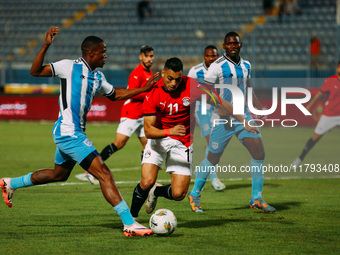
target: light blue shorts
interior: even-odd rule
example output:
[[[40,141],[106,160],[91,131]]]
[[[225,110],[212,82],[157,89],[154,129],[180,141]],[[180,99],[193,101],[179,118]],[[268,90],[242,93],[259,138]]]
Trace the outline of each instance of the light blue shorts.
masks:
[[[53,137],[57,147],[55,155],[55,163],[60,165],[70,160],[79,164],[90,154],[94,151],[97,155],[99,154],[93,144],[87,137],[85,133],[81,132],[76,132],[74,136],[58,136],[54,135]]]
[[[207,109],[207,113],[204,115],[201,114],[201,110],[200,107],[198,111],[197,109],[195,112],[195,118],[198,125],[200,126],[201,130],[201,135],[203,138],[210,134],[211,133],[212,123],[211,119],[213,111],[212,109]]]
[[[247,131],[242,124],[237,121],[235,121],[231,127],[228,122],[228,124],[224,124],[216,125],[212,130],[210,135],[209,150],[212,153],[222,153],[228,144],[231,139],[234,135],[238,138],[240,142],[243,142],[244,137],[245,138],[260,138],[262,137],[260,133],[256,134]],[[251,116],[247,116],[246,120],[248,121],[252,120]],[[250,124],[254,126],[257,125],[253,122]]]

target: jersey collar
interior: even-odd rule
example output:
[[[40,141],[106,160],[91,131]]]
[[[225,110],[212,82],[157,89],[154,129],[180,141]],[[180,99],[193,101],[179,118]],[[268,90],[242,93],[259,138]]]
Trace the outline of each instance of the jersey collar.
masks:
[[[92,73],[94,73],[95,70],[92,70],[91,68],[85,60],[81,57],[82,58],[80,58],[90,71]]]
[[[226,60],[237,66],[239,66],[241,61],[241,56],[238,63],[236,63],[227,56],[225,52],[223,55],[223,56]]]
[[[208,68],[205,63],[204,61],[203,63],[203,67],[207,72]]]
[[[144,68],[144,66],[140,63],[139,65],[142,70],[149,73],[151,72],[151,69],[147,70],[149,69]]]

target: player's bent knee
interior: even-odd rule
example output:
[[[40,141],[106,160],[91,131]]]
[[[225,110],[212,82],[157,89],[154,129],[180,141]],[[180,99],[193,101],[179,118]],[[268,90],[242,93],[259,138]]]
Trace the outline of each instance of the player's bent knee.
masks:
[[[260,152],[262,151],[259,151],[254,154],[256,155],[251,156],[256,160],[264,160],[265,159],[265,155],[264,151]]]
[[[141,182],[140,180],[140,185],[143,190],[145,190],[149,189],[154,185],[156,180],[155,180],[152,178],[142,178]]]
[[[213,165],[214,165],[218,164],[220,160],[221,154],[217,154],[209,153],[208,156],[208,158],[207,158],[209,162]]]
[[[119,139],[114,141],[114,145],[116,146],[118,150],[122,149],[126,144],[128,140],[128,138],[126,139]]]
[[[179,201],[183,200],[186,196],[186,192],[172,192],[172,196],[175,201]]]
[[[118,151],[119,150],[121,149],[125,146],[126,142],[122,143],[122,142],[116,144],[115,142],[115,147],[116,145]]]

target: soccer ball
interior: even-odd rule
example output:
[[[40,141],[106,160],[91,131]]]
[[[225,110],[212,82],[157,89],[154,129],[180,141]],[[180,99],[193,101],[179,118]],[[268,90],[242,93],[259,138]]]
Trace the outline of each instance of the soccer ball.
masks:
[[[162,235],[164,236],[169,235],[174,232],[177,226],[177,220],[173,212],[167,209],[158,209],[150,218],[149,225],[153,232],[158,235]]]

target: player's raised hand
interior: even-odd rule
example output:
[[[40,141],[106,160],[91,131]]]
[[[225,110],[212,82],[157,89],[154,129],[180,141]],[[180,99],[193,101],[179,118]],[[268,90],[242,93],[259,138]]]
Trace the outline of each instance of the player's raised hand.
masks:
[[[146,92],[150,91],[153,87],[156,82],[156,78],[161,74],[158,72],[156,73],[150,77],[148,81],[144,87]]]
[[[47,31],[44,45],[42,47],[35,58],[32,64],[31,69],[31,75],[37,77],[51,77],[52,75],[52,70],[50,65],[43,65],[45,55],[49,47],[53,41],[56,35],[59,31],[59,27],[52,27]]]
[[[177,136],[185,136],[186,134],[186,130],[184,125],[176,125],[176,126],[170,129],[170,135]]]
[[[53,27],[49,29],[46,34],[45,43],[49,45],[54,41],[55,37],[59,31],[59,28],[57,27]]]

